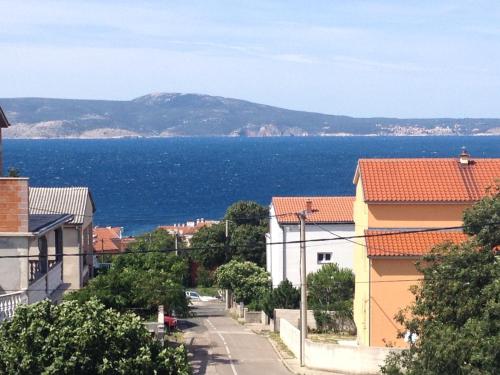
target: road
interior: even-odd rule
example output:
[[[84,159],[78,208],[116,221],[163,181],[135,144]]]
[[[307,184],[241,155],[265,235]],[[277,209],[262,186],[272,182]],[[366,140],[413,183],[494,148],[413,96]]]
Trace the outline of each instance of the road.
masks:
[[[289,371],[284,367],[271,345],[265,337],[256,334],[225,315],[224,306],[219,302],[196,302],[194,308],[195,318],[180,321],[180,327],[184,332],[190,354],[190,360],[195,375],[207,374],[234,375],[274,374],[279,375],[290,375]]]

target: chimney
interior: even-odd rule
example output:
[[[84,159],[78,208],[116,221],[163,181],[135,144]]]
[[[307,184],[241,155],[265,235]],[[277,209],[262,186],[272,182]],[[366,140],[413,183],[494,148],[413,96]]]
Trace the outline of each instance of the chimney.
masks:
[[[470,155],[467,151],[465,147],[462,147],[462,150],[459,156],[459,161],[461,165],[466,165],[470,164]]]
[[[24,233],[28,232],[28,218],[29,214],[28,195],[28,178],[18,178],[0,177],[0,232],[5,232]]]
[[[313,212],[312,207],[312,202],[311,200],[307,200],[306,203],[306,214],[309,214]]]

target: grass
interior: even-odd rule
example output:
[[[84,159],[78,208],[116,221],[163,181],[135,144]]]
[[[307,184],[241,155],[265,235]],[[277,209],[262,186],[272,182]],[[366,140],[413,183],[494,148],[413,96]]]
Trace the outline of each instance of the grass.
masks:
[[[295,358],[294,354],[293,353],[283,342],[280,337],[279,333],[274,332],[270,332],[265,334],[275,343],[279,350],[285,358],[284,354],[285,354],[290,358]]]
[[[339,339],[340,340],[355,340],[356,336],[338,334],[328,333],[309,333],[307,338],[314,342],[325,343],[330,343],[337,344]]]
[[[193,290],[199,293],[200,296],[210,296],[214,297],[218,295],[218,293],[217,293],[219,289],[216,287],[197,287],[193,289]]]

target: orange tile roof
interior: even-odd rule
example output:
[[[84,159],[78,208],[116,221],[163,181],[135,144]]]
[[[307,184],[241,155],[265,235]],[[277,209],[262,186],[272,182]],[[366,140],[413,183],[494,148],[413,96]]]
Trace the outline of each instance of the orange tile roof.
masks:
[[[374,237],[366,237],[367,252],[369,256],[386,256],[390,257],[405,256],[421,256],[426,254],[436,245],[449,241],[457,244],[465,241],[469,237],[461,232],[449,232],[441,231],[431,232],[409,233],[389,231],[371,230],[366,230],[364,235],[376,235],[392,233],[398,233],[394,235],[386,235]]]
[[[326,223],[353,223],[353,209],[354,197],[272,197],[272,204],[279,223],[286,224],[298,223],[299,221],[295,213],[306,209],[306,201],[312,200],[312,209],[318,211],[312,213],[307,219],[308,222]]]
[[[500,159],[471,159],[471,163],[467,165],[461,165],[457,158],[438,159],[424,158],[420,159],[359,159],[358,166],[354,182],[361,178],[364,191],[364,198],[366,202],[472,202],[481,199],[485,194],[485,189],[494,184],[496,180],[500,178]]]
[[[121,227],[95,227],[93,230],[93,236],[94,234],[93,242],[94,252],[98,253],[101,252],[107,252],[120,251],[120,235]]]

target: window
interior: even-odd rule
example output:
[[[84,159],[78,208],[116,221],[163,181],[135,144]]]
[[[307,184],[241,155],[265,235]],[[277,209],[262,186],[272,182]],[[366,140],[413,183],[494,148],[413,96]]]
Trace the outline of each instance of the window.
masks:
[[[321,264],[324,263],[330,263],[331,261],[331,257],[332,253],[320,252],[321,253],[317,253],[317,262]]]
[[[63,229],[59,228],[55,230],[55,245],[56,263],[61,262],[63,258]]]

